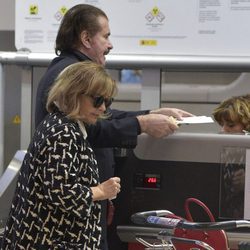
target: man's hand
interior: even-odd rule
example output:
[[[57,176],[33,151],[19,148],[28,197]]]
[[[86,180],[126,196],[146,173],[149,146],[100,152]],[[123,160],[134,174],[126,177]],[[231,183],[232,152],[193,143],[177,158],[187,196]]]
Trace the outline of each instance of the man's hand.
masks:
[[[178,126],[175,119],[172,117],[167,116],[162,114],[146,114],[148,115],[143,115],[137,116],[138,121],[140,125],[141,131],[142,133],[146,133],[151,136],[158,138],[164,137],[174,133],[174,131],[178,129]]]
[[[190,113],[180,109],[174,108],[160,108],[158,109],[152,110],[151,109],[150,114],[160,114],[168,116],[171,116],[177,119],[178,120],[182,120],[182,117],[187,117],[194,116],[194,115]]]

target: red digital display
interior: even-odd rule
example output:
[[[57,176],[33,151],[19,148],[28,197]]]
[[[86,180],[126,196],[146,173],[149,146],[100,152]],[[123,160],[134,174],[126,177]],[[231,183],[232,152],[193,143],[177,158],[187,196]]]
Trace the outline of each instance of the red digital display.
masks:
[[[158,175],[145,174],[143,181],[143,187],[145,188],[158,189],[160,186],[160,176]]]
[[[149,183],[157,183],[157,178],[155,177],[146,177],[146,182]]]
[[[140,173],[136,173],[134,177],[134,187],[138,189],[149,189],[154,190],[152,189],[159,190],[161,185],[161,182],[160,184],[161,179],[159,174],[150,174]]]

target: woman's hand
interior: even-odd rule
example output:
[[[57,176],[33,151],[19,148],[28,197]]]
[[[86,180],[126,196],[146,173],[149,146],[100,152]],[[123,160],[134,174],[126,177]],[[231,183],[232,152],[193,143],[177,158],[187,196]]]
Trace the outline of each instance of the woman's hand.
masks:
[[[98,200],[112,199],[115,198],[120,191],[121,187],[120,182],[120,178],[118,177],[113,177],[103,182],[102,183],[95,187],[91,187],[91,188],[93,195],[93,201]]]

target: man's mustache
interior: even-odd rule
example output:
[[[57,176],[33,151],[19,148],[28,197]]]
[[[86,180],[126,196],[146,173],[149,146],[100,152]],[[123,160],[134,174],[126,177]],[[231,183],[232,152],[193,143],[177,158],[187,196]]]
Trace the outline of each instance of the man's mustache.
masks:
[[[109,49],[105,51],[104,54],[105,55],[109,54],[111,49]]]

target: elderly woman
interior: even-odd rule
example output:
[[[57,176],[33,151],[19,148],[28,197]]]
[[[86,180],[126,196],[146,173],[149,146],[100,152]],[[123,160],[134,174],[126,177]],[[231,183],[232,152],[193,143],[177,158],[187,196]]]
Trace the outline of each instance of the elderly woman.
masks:
[[[87,139],[86,126],[95,124],[98,119],[106,118],[105,110],[111,103],[113,97],[117,90],[116,84],[106,72],[102,66],[89,61],[72,64],[65,69],[57,78],[49,93],[47,104],[47,109],[49,113],[37,129],[31,142],[21,168],[14,199],[6,226],[1,249],[79,249],[100,249],[100,240],[101,234],[100,217],[101,213],[100,200],[109,199],[116,196],[120,189],[120,179],[115,176],[100,184],[96,158]]]

